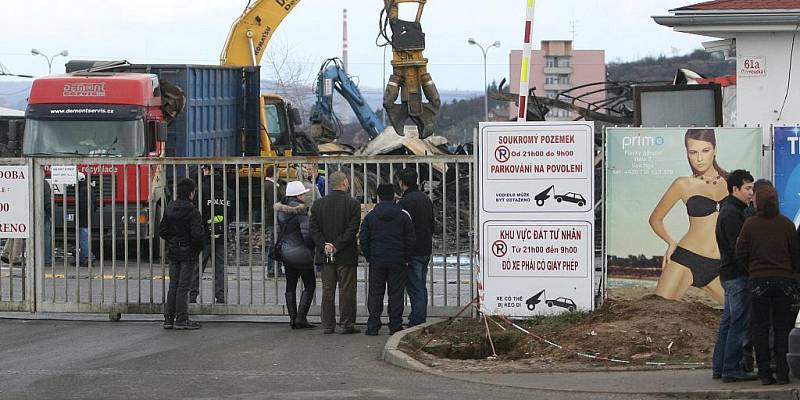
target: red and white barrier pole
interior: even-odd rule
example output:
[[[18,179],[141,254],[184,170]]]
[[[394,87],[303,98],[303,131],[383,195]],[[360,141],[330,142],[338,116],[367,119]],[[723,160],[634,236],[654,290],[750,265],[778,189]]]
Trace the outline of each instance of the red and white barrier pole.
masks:
[[[529,81],[530,61],[532,49],[532,34],[534,15],[535,0],[527,0],[527,7],[524,36],[524,41],[521,60],[521,67],[519,93],[519,108],[517,121],[525,121],[527,113],[527,96],[529,89]]]

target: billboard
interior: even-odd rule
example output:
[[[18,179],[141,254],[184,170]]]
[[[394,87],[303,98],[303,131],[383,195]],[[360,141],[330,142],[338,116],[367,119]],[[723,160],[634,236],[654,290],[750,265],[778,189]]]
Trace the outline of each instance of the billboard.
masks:
[[[606,239],[608,272],[612,275],[659,280],[655,292],[668,299],[680,299],[691,286],[703,288],[717,301],[722,302],[722,289],[718,279],[719,255],[715,234],[718,203],[728,195],[726,180],[727,172],[735,169],[747,169],[756,177],[761,177],[761,143],[762,133],[760,128],[609,128],[606,133]]]
[[[779,196],[781,213],[793,220],[796,226],[800,223],[800,127],[773,127],[774,156],[774,183]]]
[[[593,122],[511,122],[507,123],[481,123],[479,165],[480,183],[478,187],[481,261],[477,272],[481,305],[487,312],[519,317],[579,310],[592,310],[594,306],[594,135]]]

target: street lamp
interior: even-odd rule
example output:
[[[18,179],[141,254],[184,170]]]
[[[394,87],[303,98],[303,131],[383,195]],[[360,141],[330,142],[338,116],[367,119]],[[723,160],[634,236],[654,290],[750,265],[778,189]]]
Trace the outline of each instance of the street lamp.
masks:
[[[478,46],[481,50],[483,55],[484,75],[485,102],[485,121],[489,122],[488,121],[488,93],[487,70],[487,53],[491,48],[495,47],[499,48],[502,44],[498,41],[495,41],[491,46],[485,47],[480,44],[473,38],[469,38],[468,41],[469,44]]]
[[[67,57],[69,54],[67,50],[64,50],[59,53],[53,55],[49,57],[35,48],[34,48],[32,49],[31,50],[31,55],[39,55],[43,57],[47,60],[48,66],[48,75],[52,73],[51,71],[52,67],[52,61],[56,58],[54,57],[60,56]]]

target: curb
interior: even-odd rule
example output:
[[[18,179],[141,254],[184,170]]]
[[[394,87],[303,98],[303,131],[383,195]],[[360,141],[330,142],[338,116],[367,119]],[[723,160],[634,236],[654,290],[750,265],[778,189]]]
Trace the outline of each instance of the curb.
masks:
[[[750,399],[755,398],[761,398],[795,400],[800,400],[800,389],[795,388],[747,389],[732,390],[728,389],[718,389],[687,391],[652,391],[639,393],[627,391],[590,390],[577,388],[566,388],[536,387],[503,383],[496,383],[488,382],[478,379],[453,375],[428,366],[402,351],[399,347],[401,341],[408,335],[430,326],[446,321],[446,319],[436,319],[412,328],[406,329],[392,335],[386,343],[382,351],[381,360],[386,363],[397,367],[417,372],[438,376],[449,379],[478,384],[500,387],[568,393],[601,394],[632,395],[640,394],[649,396],[656,395],[678,398],[731,399],[742,398]],[[606,371],[598,371],[598,373],[609,373]]]

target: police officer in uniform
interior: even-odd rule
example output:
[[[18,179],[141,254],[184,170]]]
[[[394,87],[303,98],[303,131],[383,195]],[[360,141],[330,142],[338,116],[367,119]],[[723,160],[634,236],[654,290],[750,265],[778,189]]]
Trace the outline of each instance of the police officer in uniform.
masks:
[[[233,206],[235,199],[235,195],[232,190],[224,185],[221,175],[222,167],[213,168],[209,165],[201,165],[203,176],[201,183],[200,203],[203,220],[206,224],[209,236],[202,253],[202,268],[204,272],[209,261],[214,264],[214,294],[216,303],[225,303],[225,276],[226,248],[224,238],[224,232],[228,222],[234,218],[235,210]],[[195,273],[192,280],[189,297],[190,303],[196,303],[199,290],[199,269],[195,269]],[[212,174],[213,176],[213,188],[212,185]]]

